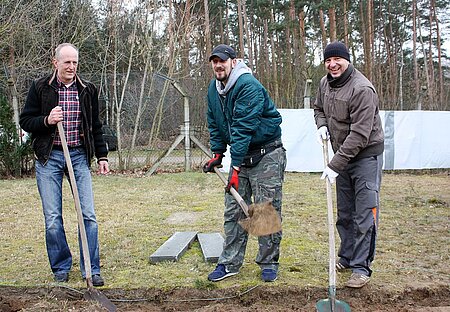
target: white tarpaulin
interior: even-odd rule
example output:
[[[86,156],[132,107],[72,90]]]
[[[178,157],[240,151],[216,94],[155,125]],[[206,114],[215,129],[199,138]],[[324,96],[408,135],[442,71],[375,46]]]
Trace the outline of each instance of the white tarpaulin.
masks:
[[[381,111],[380,114],[385,132],[384,169],[417,169],[450,168],[450,112],[446,111]],[[323,170],[323,165],[322,147],[316,142],[316,128],[312,109],[279,109],[283,119],[282,125],[282,140],[287,152],[287,166],[286,171],[305,172],[318,172]],[[229,151],[223,160],[224,170],[228,170],[230,161]],[[330,157],[332,157],[331,148],[330,149]]]

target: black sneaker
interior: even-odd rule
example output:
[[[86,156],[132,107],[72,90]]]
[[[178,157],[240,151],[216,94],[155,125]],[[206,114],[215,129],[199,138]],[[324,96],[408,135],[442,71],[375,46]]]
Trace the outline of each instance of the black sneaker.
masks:
[[[69,273],[64,273],[64,272],[62,273],[55,273],[54,276],[54,280],[57,282],[68,282],[69,278]]]
[[[92,276],[92,280],[93,286],[104,286],[104,281],[102,277],[101,278],[100,274],[97,274]]]
[[[351,269],[349,267],[345,265],[340,262],[336,262],[336,269],[338,272],[342,272],[346,270]]]

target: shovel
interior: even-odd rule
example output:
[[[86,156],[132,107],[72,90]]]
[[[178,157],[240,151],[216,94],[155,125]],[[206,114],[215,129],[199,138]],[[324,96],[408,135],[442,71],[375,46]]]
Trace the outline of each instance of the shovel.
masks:
[[[281,221],[276,211],[270,202],[258,204],[253,204],[249,207],[243,199],[235,189],[231,186],[230,192],[242,209],[246,217],[245,219],[239,221],[239,224],[249,233],[255,236],[263,236],[273,234],[282,230]],[[226,186],[228,183],[222,172],[217,167],[213,167],[215,172]]]
[[[58,122],[57,126],[68,170],[76,209],[83,253],[84,263],[86,274],[87,290],[84,294],[84,299],[98,302],[110,312],[115,312],[117,309],[115,305],[103,294],[101,292],[94,288],[92,280],[91,266],[90,257],[85,227],[81,208],[80,204],[78,191],[71,160],[63,127],[62,122]]]
[[[335,256],[335,245],[334,224],[333,215],[332,192],[331,184],[328,178],[325,178],[326,184],[328,220],[329,242],[329,277],[328,298],[319,300],[316,304],[316,308],[318,312],[351,312],[350,306],[346,302],[342,301],[336,299],[336,279]],[[324,166],[326,167],[328,164],[328,141],[323,139],[323,148]]]

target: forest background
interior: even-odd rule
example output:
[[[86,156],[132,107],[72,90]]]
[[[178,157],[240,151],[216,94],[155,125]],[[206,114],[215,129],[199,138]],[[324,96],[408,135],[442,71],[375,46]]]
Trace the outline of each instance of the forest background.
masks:
[[[29,86],[33,80],[52,70],[51,60],[56,46],[63,42],[71,42],[80,49],[79,75],[95,83],[99,89],[102,120],[116,131],[118,140],[117,169],[125,169],[131,167],[130,151],[166,148],[179,133],[184,119],[183,101],[188,97],[190,108],[190,124],[196,136],[207,145],[208,139],[206,124],[206,89],[213,76],[208,59],[213,47],[221,42],[232,45],[267,89],[279,108],[309,108],[313,103],[318,82],[325,72],[322,62],[323,49],[329,41],[340,40],[346,43],[350,50],[352,63],[372,81],[378,91],[381,110],[450,110],[450,48],[450,5],[449,1],[429,0],[376,1],[372,0],[347,1],[191,0],[162,1],[158,0],[136,1],[112,0],[20,0],[10,1],[0,0],[0,93],[14,112],[15,119],[24,105]]]

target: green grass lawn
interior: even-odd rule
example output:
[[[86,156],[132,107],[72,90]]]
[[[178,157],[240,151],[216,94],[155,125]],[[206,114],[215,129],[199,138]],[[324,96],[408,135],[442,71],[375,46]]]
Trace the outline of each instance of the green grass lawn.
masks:
[[[206,276],[216,265],[204,262],[198,243],[194,243],[178,262],[150,264],[148,257],[176,231],[222,232],[223,222],[223,184],[214,174],[192,173],[159,174],[148,177],[125,175],[94,176],[95,203],[99,225],[102,272],[106,280],[106,288],[154,288],[168,289],[176,287],[223,288],[236,286],[245,288],[260,283],[260,269],[254,262],[257,249],[257,240],[253,236],[249,241],[245,262],[239,275],[215,284],[207,282]],[[449,225],[450,180],[448,173],[416,174],[403,174],[384,173],[382,185],[379,236],[372,283],[394,288],[412,283],[442,285],[450,284],[449,253],[450,238]],[[283,238],[281,247],[280,278],[272,285],[326,286],[328,282],[328,241],[325,186],[319,174],[297,173],[287,173],[284,187],[283,208]],[[44,224],[40,200],[34,178],[11,180],[0,180],[0,235],[2,239],[0,246],[0,285],[35,286],[53,282],[45,249],[44,234]],[[68,286],[81,288],[86,285],[80,278],[76,215],[68,184],[64,184],[64,210],[66,231],[74,259],[74,265]],[[338,273],[338,285],[342,285],[348,277],[346,273]]]

